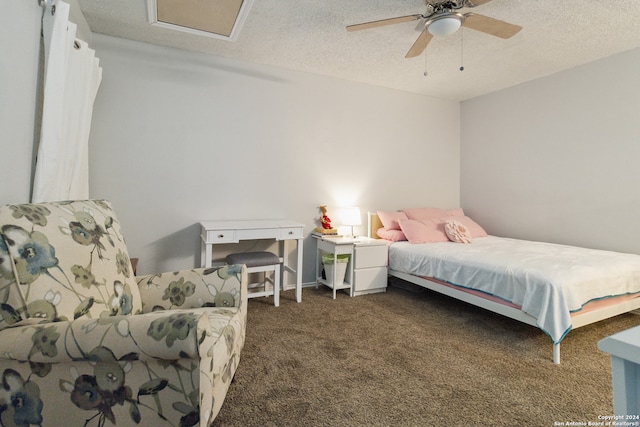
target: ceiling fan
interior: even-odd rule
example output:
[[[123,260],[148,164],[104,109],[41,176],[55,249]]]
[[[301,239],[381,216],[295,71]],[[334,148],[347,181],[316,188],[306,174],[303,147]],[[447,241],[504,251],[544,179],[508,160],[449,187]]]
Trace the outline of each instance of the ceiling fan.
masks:
[[[446,36],[454,33],[462,26],[486,33],[500,38],[507,39],[518,33],[523,27],[471,12],[463,13],[458,11],[464,7],[473,8],[487,3],[492,0],[425,0],[428,11],[424,14],[417,14],[380,20],[346,26],[347,31],[356,31],[388,25],[419,20],[424,20],[424,29],[407,53],[404,58],[411,58],[420,55],[434,36]]]

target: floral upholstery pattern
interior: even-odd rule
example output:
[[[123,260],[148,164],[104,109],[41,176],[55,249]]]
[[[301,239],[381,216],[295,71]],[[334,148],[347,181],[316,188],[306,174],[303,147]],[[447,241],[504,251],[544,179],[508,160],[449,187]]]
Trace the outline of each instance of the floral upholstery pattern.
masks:
[[[120,225],[108,201],[88,200],[38,204],[0,206],[0,426],[102,426],[107,425],[208,426],[218,413],[238,364],[246,329],[247,282],[246,267],[237,265],[134,277]]]

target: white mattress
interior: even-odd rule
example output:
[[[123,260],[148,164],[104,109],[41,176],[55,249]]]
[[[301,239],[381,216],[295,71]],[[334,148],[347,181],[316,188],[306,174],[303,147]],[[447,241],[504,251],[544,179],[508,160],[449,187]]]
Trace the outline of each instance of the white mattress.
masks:
[[[389,268],[413,275],[431,277],[456,285],[478,290],[522,307],[523,311],[536,318],[538,326],[550,336],[554,343],[559,343],[571,329],[571,313],[579,310],[587,303],[594,300],[640,292],[640,255],[628,254],[547,243],[488,236],[475,239],[469,244],[448,242],[442,243],[412,244],[405,242],[394,242],[389,249]]]

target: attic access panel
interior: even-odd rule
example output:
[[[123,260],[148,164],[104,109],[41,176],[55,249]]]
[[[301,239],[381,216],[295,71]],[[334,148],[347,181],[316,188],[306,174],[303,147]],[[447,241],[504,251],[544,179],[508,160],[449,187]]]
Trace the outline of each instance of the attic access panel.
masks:
[[[147,0],[149,21],[152,25],[203,36],[233,41],[237,38],[239,32],[248,14],[254,0]]]

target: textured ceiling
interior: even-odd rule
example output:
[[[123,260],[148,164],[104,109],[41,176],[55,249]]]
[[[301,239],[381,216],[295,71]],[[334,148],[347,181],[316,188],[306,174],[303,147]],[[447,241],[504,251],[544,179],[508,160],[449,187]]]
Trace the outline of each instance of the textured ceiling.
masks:
[[[567,69],[640,46],[640,0],[583,1],[539,0],[495,0],[473,9],[464,9],[522,26],[523,30],[511,39],[504,40],[469,29],[464,29],[451,36],[433,39],[423,55],[410,59],[403,58],[419,34],[416,21],[355,32],[347,32],[344,26],[375,20],[427,12],[423,0],[256,0],[235,42],[214,39],[151,26],[148,22],[146,0],[77,0],[93,32],[167,46],[354,81],[452,100],[464,100]]]

